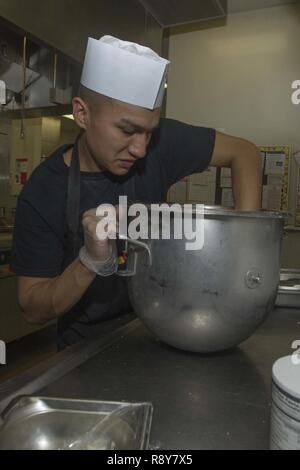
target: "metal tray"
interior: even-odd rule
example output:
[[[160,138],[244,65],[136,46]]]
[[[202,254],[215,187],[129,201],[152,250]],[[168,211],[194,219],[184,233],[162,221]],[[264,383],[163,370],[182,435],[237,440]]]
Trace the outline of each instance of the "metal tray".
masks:
[[[276,306],[281,307],[291,307],[295,308],[300,307],[300,270],[294,269],[282,269],[280,272],[280,282],[278,290],[278,294],[275,303]]]
[[[139,450],[148,448],[153,408],[150,403],[131,403],[81,400],[40,397],[20,397],[12,402],[1,415],[2,423],[0,430],[0,450],[127,450]]]

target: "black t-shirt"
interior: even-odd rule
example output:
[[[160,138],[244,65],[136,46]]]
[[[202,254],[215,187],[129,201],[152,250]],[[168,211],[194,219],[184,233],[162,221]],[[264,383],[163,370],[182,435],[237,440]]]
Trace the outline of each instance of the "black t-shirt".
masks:
[[[200,172],[207,168],[212,156],[215,140],[215,133],[213,129],[193,126],[170,119],[162,119],[159,127],[154,132],[145,158],[137,161],[126,176],[115,176],[108,172],[81,172],[81,181],[80,222],[84,212],[103,203],[117,204],[120,195],[126,195],[129,201],[158,202],[165,201],[169,187],[183,177],[196,172]],[[72,145],[67,145],[60,148],[36,168],[20,194],[17,205],[11,268],[17,274],[23,276],[52,278],[61,274],[65,267],[65,257],[67,248],[66,201],[69,169],[62,156]],[[59,321],[60,346],[71,344],[90,334],[94,326],[101,321],[123,313],[130,308],[128,299],[125,279],[116,275],[104,278],[97,276],[76,306]]]

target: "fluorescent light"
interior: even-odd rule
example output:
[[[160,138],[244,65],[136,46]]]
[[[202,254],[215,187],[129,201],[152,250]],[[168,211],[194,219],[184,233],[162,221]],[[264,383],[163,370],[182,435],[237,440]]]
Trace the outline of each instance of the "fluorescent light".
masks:
[[[72,115],[63,115],[64,118],[70,119],[74,120],[74,116]]]

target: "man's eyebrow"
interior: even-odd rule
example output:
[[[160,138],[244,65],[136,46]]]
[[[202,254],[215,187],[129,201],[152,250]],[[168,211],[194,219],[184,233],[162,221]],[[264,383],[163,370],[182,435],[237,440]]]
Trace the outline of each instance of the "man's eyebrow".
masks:
[[[147,129],[131,120],[126,118],[122,118],[120,121],[120,123],[129,125],[136,129],[140,131],[144,131],[151,132],[158,128],[159,126],[159,124],[158,124],[154,127],[150,129]]]

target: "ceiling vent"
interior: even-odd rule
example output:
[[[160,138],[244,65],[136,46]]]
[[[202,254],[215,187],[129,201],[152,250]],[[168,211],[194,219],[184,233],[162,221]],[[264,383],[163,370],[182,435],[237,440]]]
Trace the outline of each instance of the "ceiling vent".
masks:
[[[201,21],[225,17],[227,13],[227,0],[139,0],[140,2],[145,8],[156,20],[164,28]]]

